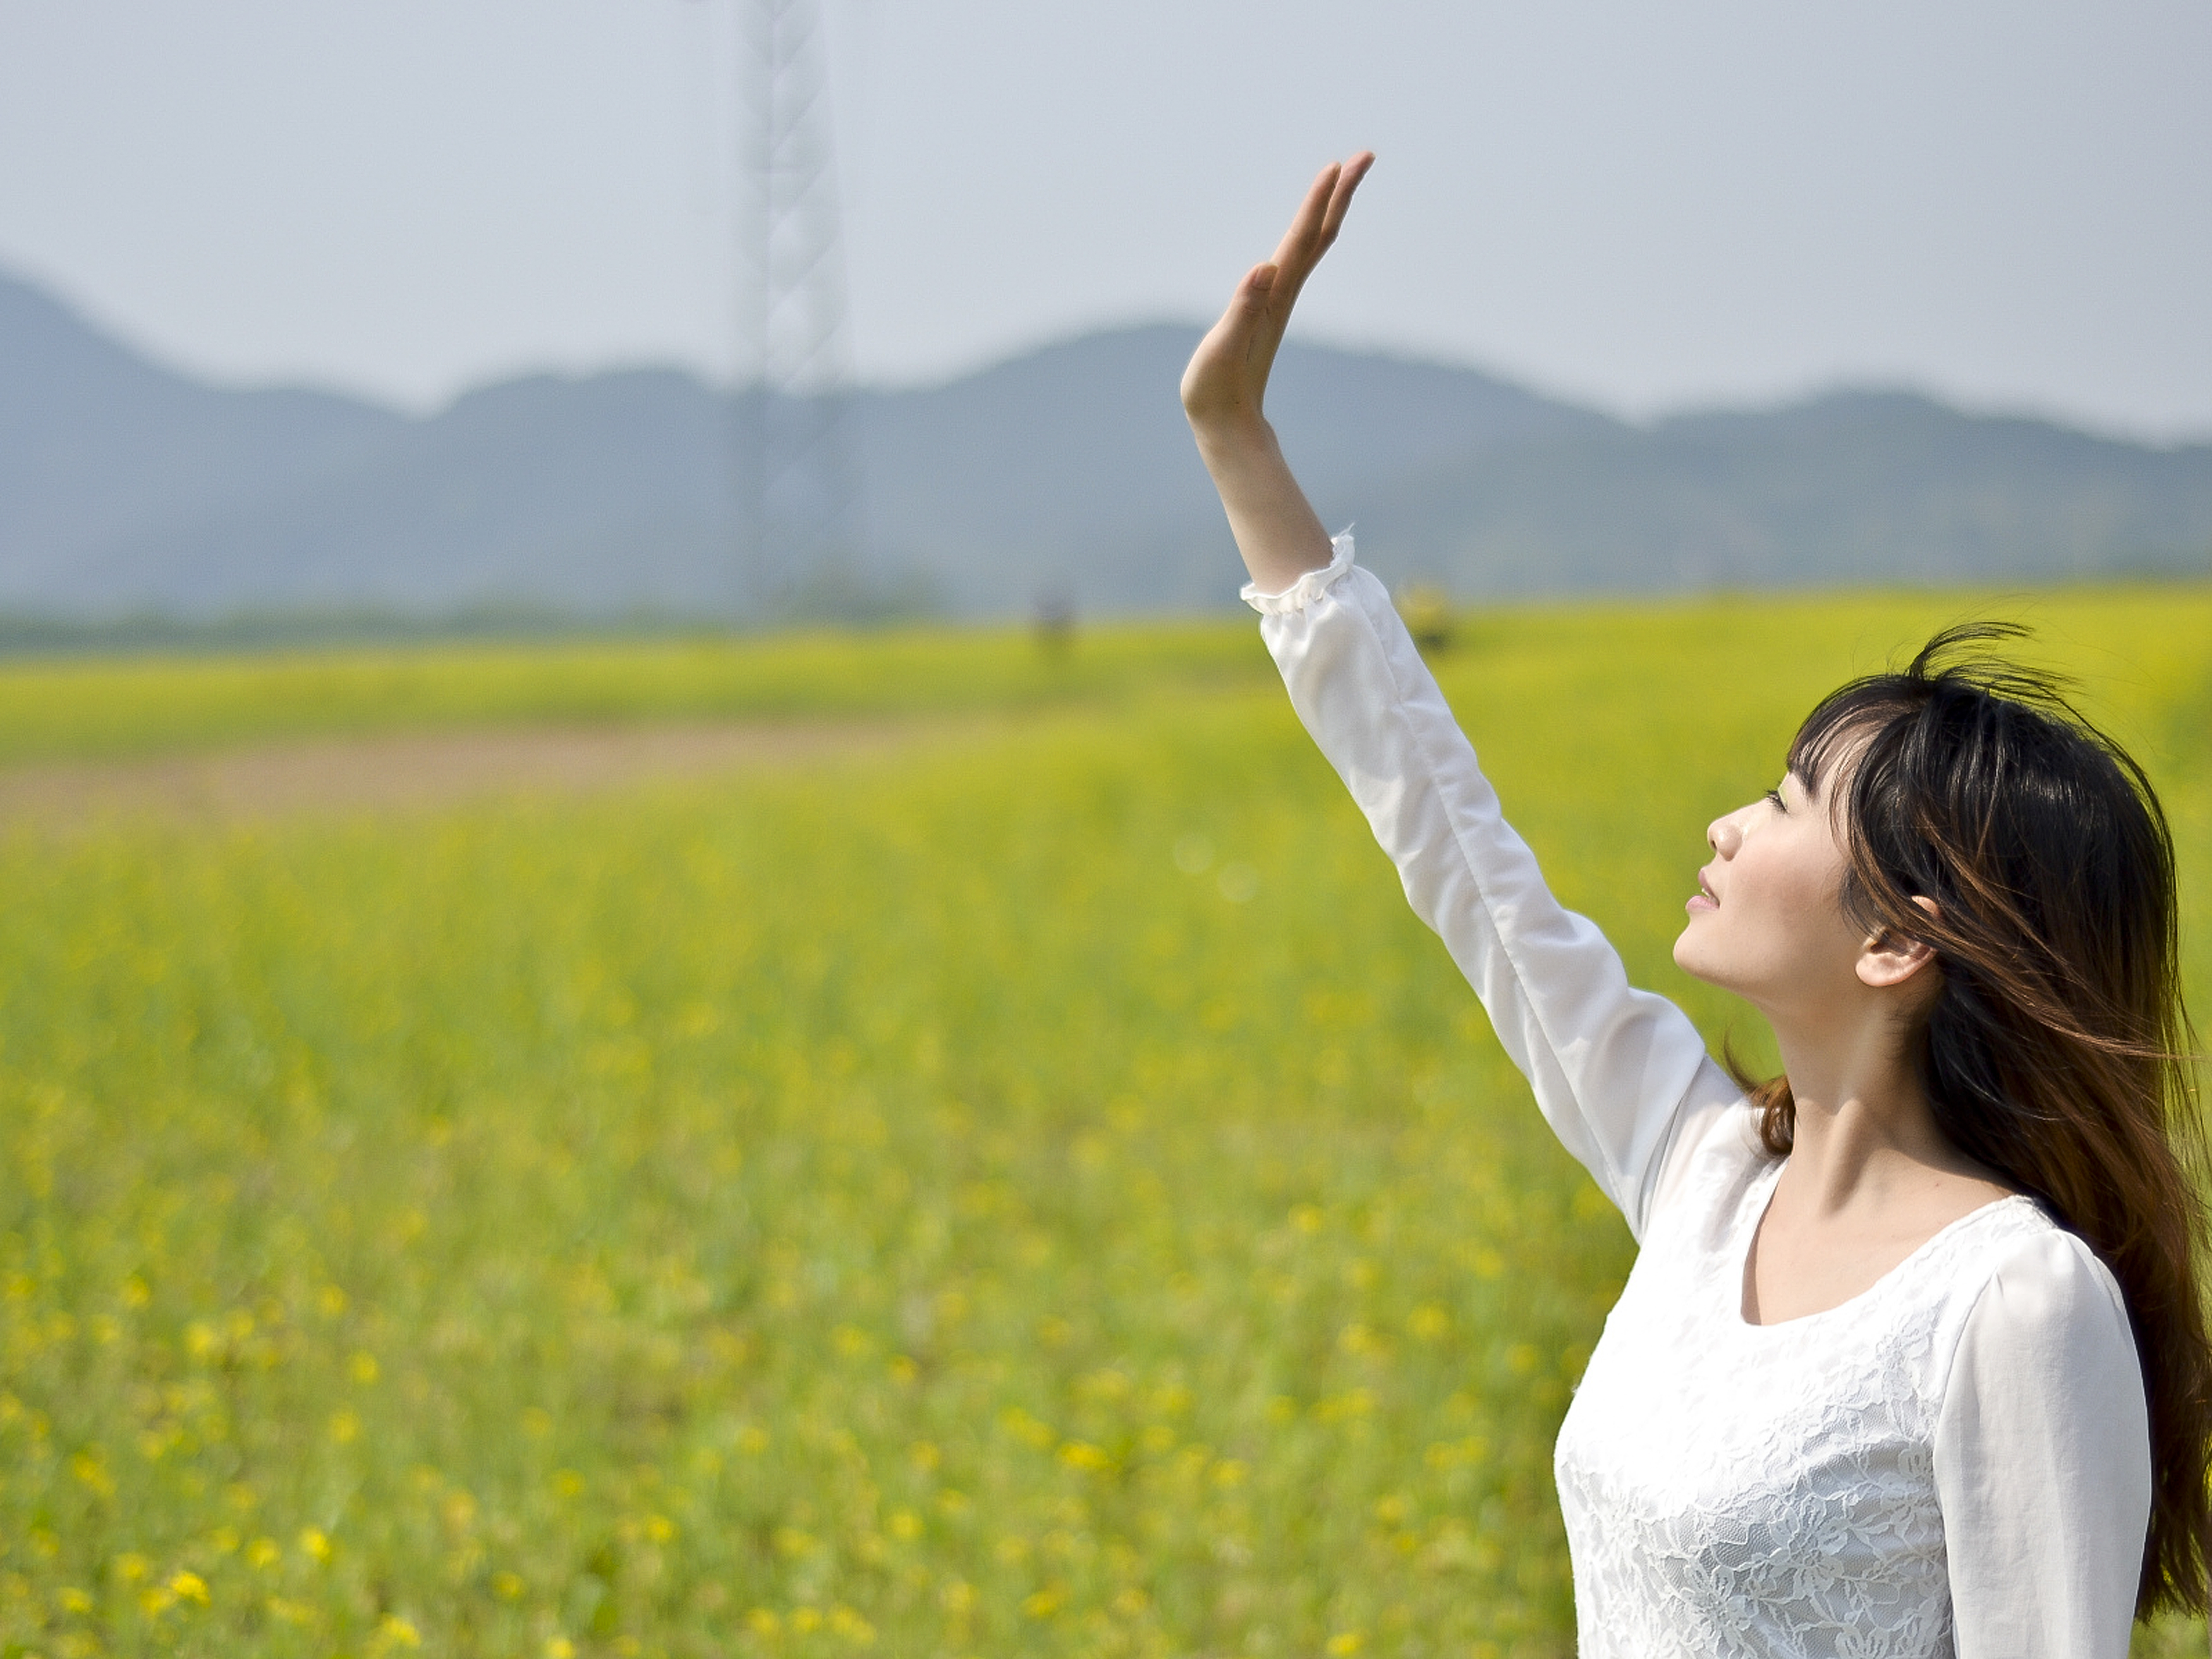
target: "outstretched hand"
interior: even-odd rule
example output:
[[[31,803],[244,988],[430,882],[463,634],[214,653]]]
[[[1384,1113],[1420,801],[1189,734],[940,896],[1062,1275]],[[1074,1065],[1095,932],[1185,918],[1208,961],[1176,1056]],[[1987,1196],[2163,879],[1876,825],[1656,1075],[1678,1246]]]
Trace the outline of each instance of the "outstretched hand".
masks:
[[[1182,376],[1182,397],[1187,416],[1201,435],[1263,422],[1263,396],[1272,366],[1303,285],[1336,236],[1357,187],[1375,160],[1372,152],[1361,152],[1345,162],[1330,164],[1317,176],[1271,260],[1252,268],[1240,283],[1222,317],[1199,344]]]

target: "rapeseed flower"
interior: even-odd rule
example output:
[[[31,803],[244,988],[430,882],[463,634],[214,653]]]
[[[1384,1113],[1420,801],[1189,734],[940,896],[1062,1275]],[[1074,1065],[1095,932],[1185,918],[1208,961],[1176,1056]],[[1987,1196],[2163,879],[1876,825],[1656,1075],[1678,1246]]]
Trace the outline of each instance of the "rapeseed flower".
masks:
[[[808,708],[930,680],[933,698],[1062,701],[953,744],[578,796],[231,825],[123,824],[10,843],[0,866],[0,1637],[62,1659],[106,1617],[142,1646],[394,1654],[421,1650],[981,1653],[1395,1652],[1405,1632],[1468,1656],[1565,1651],[1571,1596],[1547,1480],[1549,1439],[1630,1255],[1626,1235],[1556,1146],[1275,690],[1248,628],[1088,635],[1062,669],[1100,677],[1072,692],[986,635],[410,654],[403,660],[80,667],[108,732],[240,732],[410,693],[447,712],[641,707],[629,677]],[[1710,639],[1635,613],[1502,612],[1443,672],[1461,707],[1522,711],[1484,728],[1485,758],[1569,900],[1607,921],[1638,975],[1671,973],[1648,902],[1735,780],[1668,735],[1686,714],[1650,689],[1790,629],[1790,673],[1729,711],[1747,738],[1785,726],[1836,653],[1918,601],[1700,613]],[[2127,638],[2143,671],[2124,716],[2181,733],[2169,799],[2186,870],[2212,867],[2209,603],[2084,593],[2066,601],[2075,636]],[[23,666],[0,670],[0,748],[53,729],[71,698],[16,696]]]

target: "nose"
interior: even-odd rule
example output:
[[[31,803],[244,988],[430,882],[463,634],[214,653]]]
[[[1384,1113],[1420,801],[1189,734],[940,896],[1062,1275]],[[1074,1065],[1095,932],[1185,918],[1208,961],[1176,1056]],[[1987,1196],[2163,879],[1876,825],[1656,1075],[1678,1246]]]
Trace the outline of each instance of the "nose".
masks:
[[[1736,813],[1731,813],[1713,821],[1708,827],[1707,840],[1717,855],[1724,860],[1732,860],[1741,845],[1742,833]]]

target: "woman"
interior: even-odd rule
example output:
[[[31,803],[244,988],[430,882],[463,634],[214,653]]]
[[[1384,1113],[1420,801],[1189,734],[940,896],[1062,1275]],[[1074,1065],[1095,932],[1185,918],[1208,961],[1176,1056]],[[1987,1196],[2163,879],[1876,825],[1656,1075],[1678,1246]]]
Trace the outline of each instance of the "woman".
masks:
[[[2191,1179],[2171,844],[2148,786],[2130,760],[2027,677],[1960,659],[1997,629],[1941,635],[1908,669],[1844,687],[1808,719],[1776,791],[1716,822],[1674,957],[1686,971],[1743,995],[1771,1021],[1787,1069],[1770,1085],[1739,1088],[1672,1004],[1632,988],[1603,938],[1552,900],[1377,581],[1324,532],[1289,471],[1261,410],[1268,370],[1300,286],[1334,236],[1371,155],[1320,176],[1273,259],[1249,272],[1185,372],[1182,399],[1253,580],[1245,589],[1301,717],[1366,811],[1416,910],[1440,933],[1562,1140],[1624,1212],[1641,1253],[1561,1428],[1555,1467],[1573,1559],[1582,1651],[1590,1655],[2124,1656],[2137,1613],[2203,1605],[2212,1370],[2194,1265],[2203,1214]]]

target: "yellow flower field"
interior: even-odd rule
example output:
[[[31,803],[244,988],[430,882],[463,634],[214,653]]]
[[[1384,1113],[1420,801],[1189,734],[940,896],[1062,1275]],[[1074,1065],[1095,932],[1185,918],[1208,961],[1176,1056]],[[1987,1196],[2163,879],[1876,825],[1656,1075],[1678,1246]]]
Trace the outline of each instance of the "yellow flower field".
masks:
[[[910,751],[610,792],[225,825],[143,818],[68,833],[19,828],[0,847],[0,1655],[971,1656],[1479,1656],[1571,1651],[1572,1599],[1549,1478],[1550,1437],[1631,1254],[1625,1230],[1544,1129],[1474,1003],[1274,689],[1250,628],[1209,623],[1085,634],[1058,665],[1012,633],[334,659],[0,668],[1,754],[112,754],[393,724],[1002,708],[1004,723]],[[1768,785],[1792,724],[1820,691],[1975,605],[1920,595],[1507,611],[1474,620],[1440,665],[1455,703],[1563,896],[1609,927],[1641,980],[1682,998],[1718,1041],[1731,1016],[1667,961],[1708,817]],[[2160,781],[2183,845],[2193,988],[2212,1000],[2212,591],[2069,592],[2026,612]]]

